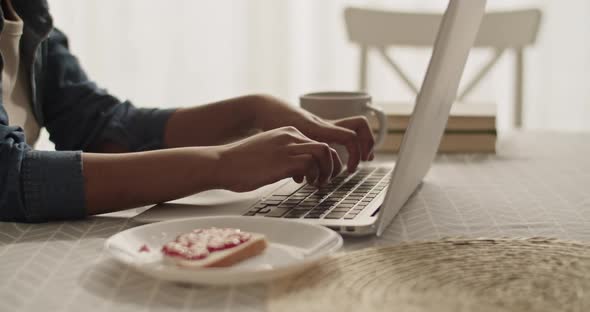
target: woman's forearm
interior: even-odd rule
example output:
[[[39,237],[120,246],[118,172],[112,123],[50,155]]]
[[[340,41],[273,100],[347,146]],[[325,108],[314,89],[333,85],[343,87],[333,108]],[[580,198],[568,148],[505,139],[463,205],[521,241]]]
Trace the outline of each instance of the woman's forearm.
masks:
[[[180,109],[171,115],[166,128],[164,138],[165,147],[208,146],[223,144],[236,139],[242,138],[256,131],[256,119],[257,107],[264,97],[256,95],[249,95],[195,107]]]
[[[110,154],[83,153],[83,167],[87,213],[91,215],[109,212],[163,202],[190,195],[205,190],[220,187],[217,173],[219,154],[219,148],[211,147],[180,148],[136,153]]]

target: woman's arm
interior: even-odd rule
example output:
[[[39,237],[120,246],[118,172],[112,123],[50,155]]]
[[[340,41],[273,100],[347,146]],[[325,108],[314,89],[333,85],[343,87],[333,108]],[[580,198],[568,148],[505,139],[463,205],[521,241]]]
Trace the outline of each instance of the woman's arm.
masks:
[[[350,156],[347,165],[349,170],[354,170],[361,160],[372,160],[374,140],[367,119],[361,116],[329,121],[317,117],[312,114],[297,107],[292,106],[277,98],[271,96],[255,94],[226,100],[202,106],[177,110],[172,114],[167,123],[164,136],[164,146],[169,147],[201,146],[206,145],[218,145],[242,138],[257,131],[266,131],[287,126],[294,126],[306,136],[319,142],[340,144],[346,147]]]
[[[91,215],[110,212],[168,201],[205,190],[220,187],[216,182],[219,153],[218,149],[193,147],[133,153],[107,154],[83,153],[82,157],[87,214]]]
[[[234,143],[221,146],[177,148],[147,152],[114,154],[102,154],[84,153],[82,157],[87,214],[98,214],[163,202],[182,197],[208,189],[218,188],[236,191],[248,191],[287,178],[300,179],[305,176],[310,181],[316,181],[320,184],[326,183],[341,170],[341,164],[336,152],[325,144],[311,140],[293,127],[284,127],[262,133]]]
[[[257,106],[260,101],[260,97],[256,95],[250,95],[230,99],[195,107],[179,109],[171,115],[167,123],[164,138],[164,146],[170,147],[205,146],[218,145],[223,144],[240,139],[257,132],[256,122],[256,118],[258,111]]]

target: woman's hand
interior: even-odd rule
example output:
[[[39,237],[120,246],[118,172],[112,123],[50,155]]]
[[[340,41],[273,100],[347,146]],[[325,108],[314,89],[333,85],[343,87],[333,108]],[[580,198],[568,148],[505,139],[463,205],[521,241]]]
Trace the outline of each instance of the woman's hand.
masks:
[[[365,161],[374,159],[373,151],[374,139],[367,120],[364,116],[353,117],[337,120],[330,121],[324,120],[304,110],[289,105],[273,97],[260,95],[257,99],[256,113],[256,126],[264,131],[286,126],[292,126],[296,128],[304,135],[313,140],[330,144],[339,144],[346,147],[349,155],[347,166],[350,172],[354,171],[361,160]]]
[[[273,183],[286,178],[292,178],[300,184],[305,176],[309,183],[324,184],[342,171],[342,165],[337,152],[326,144],[312,140],[293,127],[283,127],[261,133],[240,141],[223,146],[221,148],[218,170],[219,185],[226,189],[239,192],[251,191],[265,185]]]

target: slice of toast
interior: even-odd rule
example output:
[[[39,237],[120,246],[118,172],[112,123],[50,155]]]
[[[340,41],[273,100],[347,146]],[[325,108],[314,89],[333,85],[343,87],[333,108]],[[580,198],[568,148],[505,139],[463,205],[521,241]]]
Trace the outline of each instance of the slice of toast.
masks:
[[[182,253],[178,253],[172,254],[166,251],[166,244],[162,249],[164,261],[170,263],[183,267],[194,269],[213,267],[226,267],[231,266],[237,263],[260,254],[267,248],[267,241],[263,234],[239,232],[248,236],[248,240],[241,242],[236,246],[217,248],[211,248],[211,246],[207,249],[202,250],[202,254],[197,253],[193,253],[188,256]],[[175,241],[168,243],[171,244],[186,246],[191,245],[185,240],[187,234],[178,236]],[[203,231],[191,236],[193,240],[203,240],[207,241],[208,237],[203,238],[198,236],[202,233],[206,233],[211,230],[219,230],[214,229],[195,230],[192,234],[196,231]],[[227,230],[240,231],[233,229],[223,229]],[[183,250],[181,247],[179,250]]]

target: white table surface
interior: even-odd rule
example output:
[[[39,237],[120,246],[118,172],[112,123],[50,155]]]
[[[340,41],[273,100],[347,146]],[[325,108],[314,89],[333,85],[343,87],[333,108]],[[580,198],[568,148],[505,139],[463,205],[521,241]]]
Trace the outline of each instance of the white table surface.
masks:
[[[404,241],[431,239],[452,236],[475,237],[522,237],[541,236],[584,241],[590,241],[590,134],[542,133],[508,133],[500,138],[497,155],[459,155],[438,157],[426,179],[421,191],[404,207],[384,236],[345,240],[345,251],[375,246],[391,245]],[[116,263],[104,253],[102,247],[106,238],[119,231],[134,226],[127,218],[143,210],[137,209],[122,213],[73,222],[37,224],[0,223],[0,311],[201,311],[255,311],[266,310],[267,286],[263,285],[225,288],[187,287],[153,280]]]

